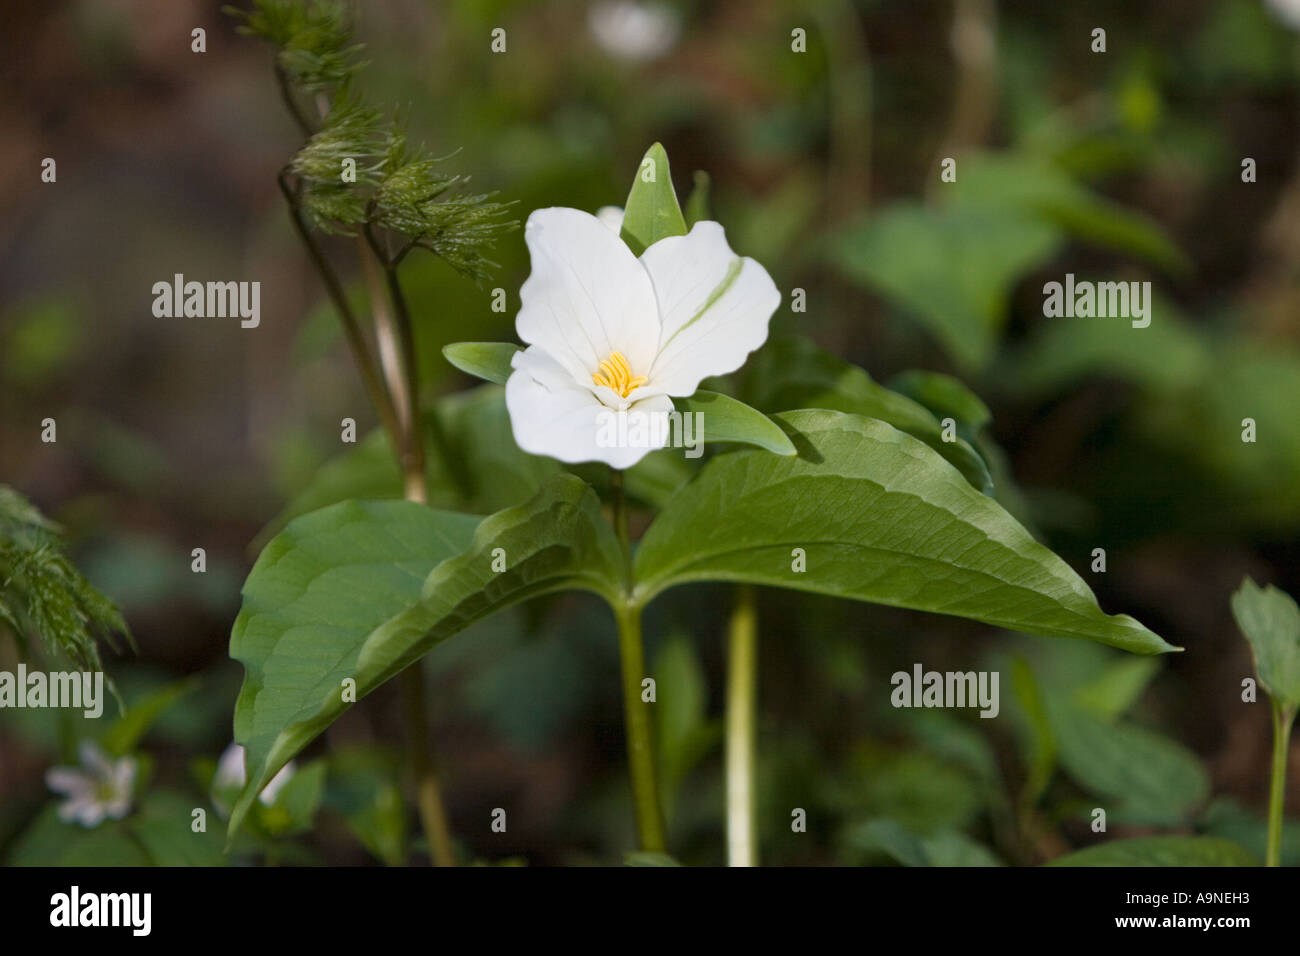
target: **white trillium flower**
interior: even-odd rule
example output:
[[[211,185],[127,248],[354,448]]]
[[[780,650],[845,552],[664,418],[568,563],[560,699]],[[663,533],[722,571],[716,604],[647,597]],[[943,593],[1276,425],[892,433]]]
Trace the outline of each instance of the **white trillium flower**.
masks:
[[[52,791],[66,796],[57,811],[59,819],[66,823],[75,822],[86,828],[95,828],[106,819],[122,819],[129,811],[137,768],[136,761],[129,756],[113,761],[92,741],[82,741],[79,750],[81,764],[80,768],[61,766],[50,768],[45,777],[47,785]]]
[[[521,288],[516,330],[528,347],[512,356],[513,371],[506,382],[506,401],[516,442],[525,451],[570,463],[600,461],[623,470],[669,439],[664,429],[648,445],[608,447],[598,441],[598,432],[611,414],[638,412],[665,415],[675,409],[671,398],[691,396],[704,378],[736,371],[767,338],[769,321],[781,298],[767,271],[751,258],[737,256],[727,244],[723,229],[717,222],[699,221],[687,235],[664,238],[647,248],[639,260],[619,236],[590,213],[556,206],[532,212],[524,230],[533,269]]]
[[[622,207],[608,205],[598,208],[595,214],[598,220],[617,235],[621,234],[624,212]]]
[[[219,760],[212,784],[212,790],[242,789],[246,785],[245,748],[237,743],[231,743],[222,754]],[[295,763],[291,760],[268,782],[259,795],[259,801],[266,806],[271,806],[278,794],[293,776],[296,771]]]

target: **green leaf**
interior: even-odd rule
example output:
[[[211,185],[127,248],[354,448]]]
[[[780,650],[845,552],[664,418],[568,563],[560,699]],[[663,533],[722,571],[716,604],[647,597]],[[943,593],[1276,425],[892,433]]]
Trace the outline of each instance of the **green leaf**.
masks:
[[[278,792],[272,805],[268,809],[267,816],[278,824],[272,831],[276,837],[310,830],[317,810],[323,798],[326,774],[326,762],[317,759],[304,767],[300,767]]]
[[[486,384],[441,398],[433,411],[426,411],[424,416],[438,414],[454,454],[458,456],[473,485],[469,501],[462,500],[444,463],[438,459],[429,440],[427,495],[430,503],[441,508],[455,506],[486,514],[523,501],[534,494],[544,479],[560,469],[554,460],[524,453],[515,443],[501,385]],[[281,513],[260,532],[254,544],[260,548],[292,518],[349,499],[397,499],[403,496],[401,476],[391,445],[382,429],[377,429],[324,465]]]
[[[61,820],[57,816],[57,804],[49,802],[14,841],[5,862],[7,866],[68,866],[77,867],[100,866],[148,866],[153,862],[140,842],[131,835],[125,821],[109,822],[90,830]]]
[[[1001,211],[960,206],[946,211],[916,204],[898,204],[877,214],[834,241],[831,258],[847,276],[873,288],[926,326],[958,363],[967,368],[980,368],[991,358],[1007,316],[1011,291],[1018,280],[1051,258],[1060,246],[1061,231],[1046,222]]]
[[[866,371],[824,351],[809,339],[788,337],[772,340],[751,359],[743,396],[751,405],[768,413],[804,408],[826,408],[879,419],[922,440],[955,466],[972,485],[985,493],[992,492],[992,478],[983,457],[963,437],[953,442],[944,441],[939,420],[929,409],[910,398],[876,383]]]
[[[717,456],[672,499],[644,536],[636,557],[637,594],[643,601],[676,584],[707,580],[743,581],[966,617],[1013,630],[1049,636],[1085,638],[1138,653],[1158,653],[1174,649],[1132,617],[1105,615],[1082,579],[990,499],[969,486],[959,473],[924,444],[880,421],[832,411],[800,410],[775,416],[791,435],[801,454],[788,459],[745,449]],[[792,571],[792,552],[796,547],[805,550],[807,572]]]
[[[196,688],[198,682],[193,677],[169,684],[132,703],[121,717],[116,720],[100,742],[110,756],[120,757],[131,753],[163,712]]]
[[[1113,720],[1129,710],[1159,671],[1160,664],[1153,659],[1131,658],[1117,661],[1096,678],[1074,689],[1074,702],[1084,709],[1105,720]]]
[[[1181,319],[1175,303],[1156,293],[1150,304],[1152,323],[1144,328],[1133,328],[1131,321],[1104,319],[1044,319],[1029,342],[999,363],[997,379],[1032,396],[1048,395],[1073,386],[1088,376],[1099,375],[1121,378],[1158,392],[1171,392],[1194,387],[1199,380],[1218,371],[1215,352],[1196,329]]]
[[[444,355],[450,363],[458,369],[468,374],[493,383],[504,385],[512,370],[511,361],[514,354],[523,350],[521,346],[510,343],[488,342],[462,342],[447,345],[442,350]]]
[[[1109,723],[1063,701],[1049,699],[1047,710],[1055,733],[1062,767],[1073,780],[1092,794],[1112,802],[1107,808],[1112,817],[1127,823],[1173,826],[1185,822],[1209,796],[1209,777],[1195,754],[1176,741],[1131,723]]]
[[[952,190],[946,192],[958,205],[995,211],[1014,211],[1039,217],[1084,242],[1137,256],[1174,273],[1186,273],[1190,267],[1189,259],[1164,233],[1157,223],[1096,194],[1074,180],[1063,170],[1039,161],[1012,154],[983,153],[964,156],[960,162],[960,174]]]
[[[1022,758],[1026,768],[1026,778],[1019,799],[1022,808],[1035,807],[1045,792],[1057,765],[1057,748],[1055,736],[1048,718],[1043,693],[1033,672],[1023,657],[1016,655],[1011,658],[1011,675],[1014,698],[1018,706],[1016,723]]]
[[[330,755],[329,782],[326,798],[326,806],[340,813],[353,833],[371,853],[388,866],[401,866],[406,862],[407,822],[395,760],[383,751],[364,746],[335,752]]]
[[[195,832],[192,828],[194,820],[192,814],[198,801],[182,793],[160,789],[148,795],[138,810],[125,821],[131,833],[148,854],[153,864],[160,866],[225,866],[219,827],[209,826],[204,832]]]
[[[696,441],[715,442],[734,442],[756,446],[782,456],[793,456],[797,452],[785,432],[761,412],[724,394],[704,390],[700,390],[688,398],[673,398],[674,406],[681,414],[696,413],[703,415],[701,432],[695,434]]]
[[[1300,608],[1291,596],[1271,585],[1262,589],[1248,576],[1231,599],[1232,612],[1240,629],[1250,643],[1260,683],[1285,712],[1294,715],[1300,707]]]
[[[1231,841],[1214,837],[1192,836],[1156,836],[1110,841],[1106,843],[1061,856],[1049,862],[1048,866],[1147,867],[1220,866],[1258,866],[1258,861],[1247,851]]]
[[[667,155],[661,144],[655,143],[646,151],[625,204],[621,236],[636,256],[640,256],[649,246],[663,238],[687,234],[687,228],[673,187]]]
[[[911,398],[925,407],[938,418],[951,417],[959,424],[976,431],[992,422],[992,414],[985,403],[957,378],[941,373],[917,370],[910,370],[900,374],[890,381],[889,388]]]
[[[231,656],[245,665],[246,677],[235,711],[235,739],[246,747],[249,781],[233,812],[229,829],[233,835],[252,802],[274,774],[348,708],[341,695],[344,678],[354,680],[358,700],[423,656],[431,647],[480,619],[527,598],[566,588],[589,590],[610,597],[619,593],[621,551],[590,487],[571,475],[554,475],[528,503],[483,518],[431,510],[410,502],[345,502],[295,520],[262,552],[244,587],[244,602],[231,637]],[[502,551],[506,570],[492,570]]]
[[[901,865],[911,867],[944,866],[975,867],[1002,866],[1002,862],[990,850],[959,831],[949,828],[940,829],[931,834],[919,835],[904,828],[892,819],[876,819],[851,828],[845,838],[847,843],[857,849],[883,852]]]

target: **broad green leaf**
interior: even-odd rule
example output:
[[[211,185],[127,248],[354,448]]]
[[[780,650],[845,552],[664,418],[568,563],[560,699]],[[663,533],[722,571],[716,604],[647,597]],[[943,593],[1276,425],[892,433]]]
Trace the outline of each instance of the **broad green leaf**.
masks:
[[[734,442],[757,446],[779,455],[792,456],[797,453],[785,432],[761,412],[722,393],[700,390],[688,398],[673,398],[675,409],[683,414],[696,413],[702,415],[702,434],[694,434],[695,441],[714,442]]]
[[[992,479],[983,457],[963,437],[954,442],[944,442],[939,420],[929,409],[910,398],[876,383],[866,371],[822,350],[809,339],[788,337],[773,340],[751,359],[742,396],[751,405],[769,414],[798,408],[826,408],[879,419],[920,439],[949,461],[977,488],[988,494],[992,489]]]
[[[245,664],[245,682],[235,709],[235,739],[247,748],[248,783],[232,815],[229,832],[234,833],[247,809],[275,772],[347,709],[341,690],[345,678],[354,680],[358,700],[414,662],[435,645],[484,617],[527,598],[565,588],[588,590],[608,596],[619,593],[620,549],[590,487],[571,475],[554,475],[528,503],[483,518],[431,510],[410,502],[345,502],[295,520],[263,551],[244,586],[244,602],[231,637],[231,656]],[[504,559],[506,571],[492,570],[496,558]]]
[[[1262,589],[1248,576],[1231,599],[1233,614],[1239,627],[1250,643],[1260,683],[1285,712],[1294,715],[1300,707],[1300,608],[1291,596],[1272,585]]]
[[[877,420],[825,410],[800,410],[774,416],[787,429],[801,454],[785,459],[749,449],[718,455],[670,501],[642,539],[635,562],[638,595],[643,601],[676,584],[707,580],[744,581],[971,618],[1008,629],[1047,636],[1084,638],[1138,653],[1158,653],[1174,649],[1130,616],[1103,614],[1089,588],[1067,564],[1038,542],[993,500],[979,493],[950,465],[923,443]],[[804,549],[806,572],[792,571],[792,549]]]
[[[1174,273],[1183,273],[1189,270],[1189,260],[1152,219],[1129,210],[1096,194],[1077,182],[1065,171],[1043,162],[1012,154],[975,153],[961,157],[957,182],[945,193],[957,205],[994,211],[1015,211],[1040,217],[1081,241],[1137,256]]]
[[[146,851],[155,866],[223,866],[226,862],[220,829],[212,818],[211,808],[207,808],[209,824],[204,832],[195,832],[192,828],[193,821],[192,811],[200,802],[176,791],[160,790],[149,794],[136,811],[124,821],[133,836]]]
[[[651,245],[663,238],[687,234],[688,230],[673,187],[667,155],[661,144],[655,143],[647,150],[638,169],[626,202],[621,237],[638,257]]]
[[[1116,840],[1061,856],[1045,865],[1052,866],[1143,867],[1258,866],[1258,861],[1249,852],[1236,844],[1222,838],[1199,836],[1157,836]]]
[[[511,343],[489,342],[463,342],[446,345],[442,350],[444,355],[451,364],[463,372],[495,384],[504,385],[512,370],[511,361],[514,354],[522,350],[522,347]]]
[[[831,259],[849,277],[870,286],[924,324],[959,364],[968,369],[982,367],[992,356],[1007,315],[1011,293],[1018,280],[1051,258],[1060,246],[1061,230],[1049,223],[1010,212],[960,206],[945,211],[915,204],[898,204],[876,214],[834,241]]]
[[[1067,702],[1049,699],[1047,710],[1056,737],[1062,767],[1073,780],[1089,792],[1110,802],[1104,805],[1113,818],[1128,823],[1156,825],[1177,825],[1185,822],[1209,796],[1209,778],[1196,755],[1176,741],[1131,723],[1112,723],[1098,718]]]
[[[61,821],[57,815],[57,803],[48,803],[13,842],[5,861],[6,866],[65,866],[78,867],[101,866],[150,866],[153,861],[137,839],[132,836],[124,821],[111,821],[91,830]]]
[[[898,375],[889,382],[889,389],[909,397],[925,407],[938,418],[951,417],[958,423],[976,431],[990,423],[992,416],[986,404],[957,378],[941,373],[917,370],[909,370]]]

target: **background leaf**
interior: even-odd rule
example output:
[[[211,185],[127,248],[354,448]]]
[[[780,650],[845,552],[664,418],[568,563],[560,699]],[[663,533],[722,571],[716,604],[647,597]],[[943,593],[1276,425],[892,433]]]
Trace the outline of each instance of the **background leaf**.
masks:
[[[1197,836],[1160,836],[1116,840],[1061,856],[1049,862],[1048,866],[1161,867],[1186,866],[1255,866],[1259,863],[1250,853],[1236,844],[1220,838]]]
[[[515,353],[522,351],[522,347],[512,343],[490,342],[460,342],[445,346],[442,351],[447,360],[458,369],[468,374],[495,384],[504,385],[512,370],[511,361]]]
[[[1051,258],[1061,246],[1059,230],[1040,220],[964,206],[941,211],[915,203],[900,203],[885,209],[834,241],[830,258],[849,277],[866,284],[922,323],[939,341],[956,362],[968,369],[980,368],[990,359],[1006,318],[1010,296],[1016,281]]]
[[[1232,611],[1239,627],[1250,643],[1260,682],[1286,713],[1294,714],[1300,706],[1300,608],[1291,596],[1271,585],[1262,589],[1248,576],[1231,599]]]

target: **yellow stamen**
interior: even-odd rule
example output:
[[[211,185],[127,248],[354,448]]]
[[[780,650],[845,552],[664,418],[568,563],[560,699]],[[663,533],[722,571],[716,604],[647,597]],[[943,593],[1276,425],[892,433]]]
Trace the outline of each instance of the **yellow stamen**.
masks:
[[[647,382],[647,378],[643,376],[633,376],[630,367],[625,358],[619,351],[613,351],[607,359],[599,363],[601,371],[592,376],[594,384],[609,387],[625,399],[631,391]]]

